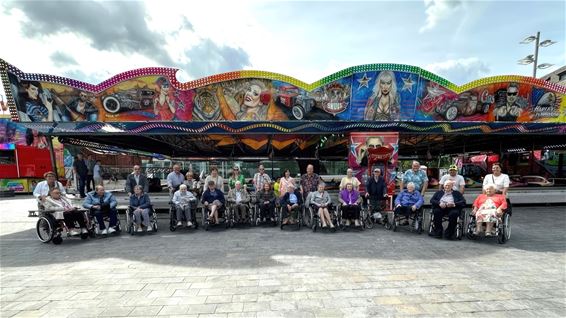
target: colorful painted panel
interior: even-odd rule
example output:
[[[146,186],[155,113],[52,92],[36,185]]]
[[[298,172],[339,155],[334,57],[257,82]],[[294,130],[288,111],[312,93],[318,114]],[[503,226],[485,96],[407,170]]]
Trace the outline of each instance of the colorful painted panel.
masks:
[[[419,78],[417,74],[405,72],[396,72],[385,70],[378,72],[367,72],[354,74],[353,80],[351,120],[389,121],[404,120],[412,120],[414,109]]]
[[[354,175],[365,185],[369,176],[369,170],[376,168],[380,168],[383,176],[387,176],[386,180],[388,189],[395,189],[396,172],[398,152],[399,133],[350,133],[350,150],[348,156],[348,166],[354,170]],[[369,162],[368,157],[371,149],[377,149],[383,147],[391,149],[390,155],[390,159],[386,161],[379,161],[374,163],[373,167],[368,167]],[[388,173],[384,173],[386,169]]]
[[[431,73],[416,67],[392,64],[375,64],[352,67],[336,73],[310,84],[279,74],[257,71],[240,71],[216,75],[180,84],[175,77],[175,68],[149,68],[125,72],[97,85],[93,85],[55,76],[24,73],[0,59],[0,73],[4,86],[9,88],[6,93],[12,120],[24,122],[77,122],[81,121],[102,122],[194,121],[265,121],[312,120],[386,122],[397,121],[476,122],[566,122],[566,87],[531,78],[516,76],[500,76],[482,79],[459,87]]]

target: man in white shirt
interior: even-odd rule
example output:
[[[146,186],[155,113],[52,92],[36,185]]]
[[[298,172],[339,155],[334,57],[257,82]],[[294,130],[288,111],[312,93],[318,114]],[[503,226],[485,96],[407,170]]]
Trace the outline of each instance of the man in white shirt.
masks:
[[[439,183],[439,190],[443,190],[443,185],[447,182],[452,182],[453,184],[453,189],[454,191],[458,191],[462,194],[464,193],[465,187],[465,181],[463,177],[457,173],[458,169],[456,165],[451,165],[449,168],[449,174],[442,176]]]

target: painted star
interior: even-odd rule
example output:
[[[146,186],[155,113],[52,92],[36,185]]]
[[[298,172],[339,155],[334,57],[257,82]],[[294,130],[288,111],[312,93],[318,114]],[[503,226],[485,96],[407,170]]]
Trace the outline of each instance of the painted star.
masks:
[[[350,146],[350,151],[355,158],[357,158],[357,150],[356,152],[357,147],[362,143],[352,143]]]
[[[371,77],[367,77],[367,73],[364,73],[363,77],[361,79],[357,79],[357,80],[359,83],[359,85],[358,90],[362,88],[363,87],[369,88],[369,82],[372,78]]]
[[[402,78],[402,79],[404,83],[403,88],[402,86],[402,91],[407,90],[411,93],[412,93],[412,91],[413,85],[417,84],[412,80],[411,76],[406,77],[408,78]]]

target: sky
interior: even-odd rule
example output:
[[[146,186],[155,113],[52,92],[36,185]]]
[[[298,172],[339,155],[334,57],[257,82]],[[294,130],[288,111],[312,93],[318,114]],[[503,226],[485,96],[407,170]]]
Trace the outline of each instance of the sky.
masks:
[[[517,75],[532,76],[532,66],[519,66],[516,61],[534,52],[534,44],[518,44],[526,37],[541,32],[541,40],[552,39],[558,43],[539,49],[539,63],[556,64],[552,68],[537,71],[540,77],[566,64],[566,1],[445,1],[441,0],[340,2],[332,1],[181,1],[162,1],[0,1],[0,27],[4,29],[0,57],[25,72],[42,73],[64,76],[95,84],[121,72],[149,66],[167,66],[182,69],[178,76],[182,82],[220,73],[245,69],[263,70],[289,75],[309,83],[350,66],[375,63],[395,63],[419,66],[460,85],[482,77],[498,75]]]

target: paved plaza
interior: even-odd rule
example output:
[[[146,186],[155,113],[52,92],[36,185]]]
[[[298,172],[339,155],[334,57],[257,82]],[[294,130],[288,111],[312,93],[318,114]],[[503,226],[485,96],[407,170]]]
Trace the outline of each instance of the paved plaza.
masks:
[[[406,231],[392,232],[380,227],[362,232],[313,233],[310,229],[292,230],[267,227],[186,231],[169,232],[166,214],[160,214],[159,233],[131,237],[124,233],[120,236],[85,240],[65,239],[62,245],[44,244],[37,240],[35,230],[36,217],[27,218],[27,211],[36,205],[28,196],[0,200],[1,296],[1,317],[135,317],[151,316],[166,317],[359,317],[389,316],[566,317],[566,207],[515,207],[512,222],[512,238],[506,245],[499,245],[495,239],[476,241],[454,241],[438,240]]]

